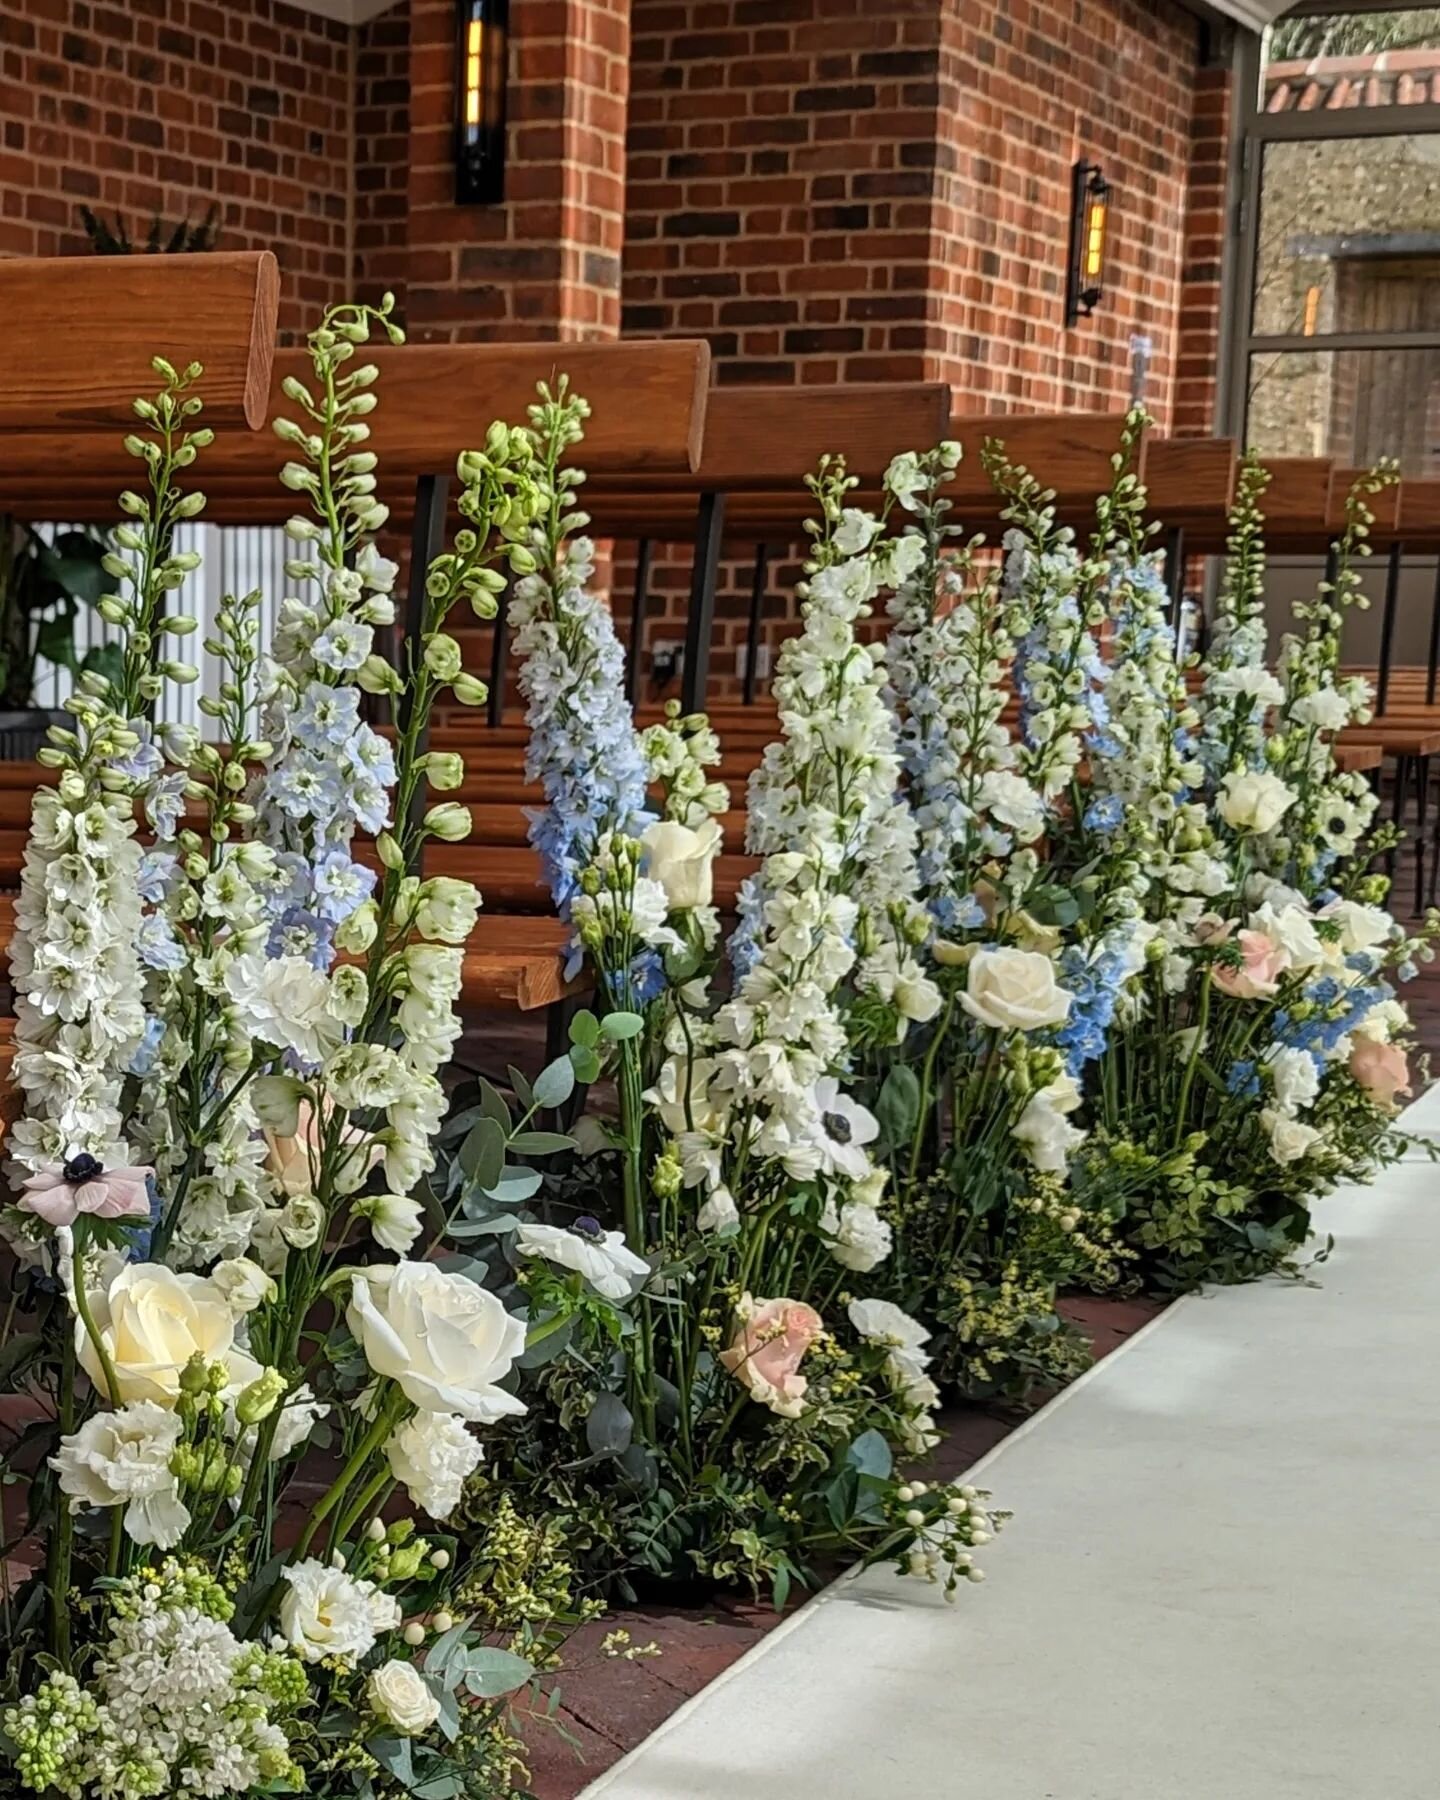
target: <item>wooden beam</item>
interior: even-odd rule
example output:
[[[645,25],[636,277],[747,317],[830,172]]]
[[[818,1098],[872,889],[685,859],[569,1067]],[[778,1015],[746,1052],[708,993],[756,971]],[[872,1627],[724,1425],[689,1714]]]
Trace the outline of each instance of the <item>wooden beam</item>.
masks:
[[[420,475],[450,472],[461,451],[482,446],[487,428],[495,419],[524,424],[539,381],[569,373],[572,390],[589,400],[593,411],[575,458],[589,471],[646,475],[672,473],[693,481],[701,446],[708,396],[709,347],[702,340],[673,340],[607,343],[370,346],[365,353],[381,370],[368,447],[381,459],[377,477],[383,497],[403,503]],[[23,440],[0,437],[0,505],[33,517],[113,517],[115,493],[135,479],[135,467],[116,430],[106,433],[28,432]],[[252,436],[223,432],[193,467],[193,484],[215,500],[214,517],[228,521],[282,519],[295,510],[295,499],[278,485],[289,450],[269,429]],[[313,381],[308,355],[289,349],[275,356],[268,416],[297,414],[280,387],[286,376]]]
[[[1200,509],[1226,515],[1234,499],[1239,460],[1237,441],[1228,438],[1158,439],[1149,440],[1146,464],[1146,482],[1150,514],[1166,525],[1181,515]]]
[[[716,389],[710,397],[703,453],[694,486],[725,491],[799,484],[825,454],[844,456],[849,474],[878,481],[893,456],[905,450],[925,450],[948,435],[949,389],[944,383],[877,384],[809,388],[740,386]]]
[[[1260,500],[1260,507],[1266,523],[1267,534],[1302,531],[1314,534],[1317,544],[1326,540],[1337,471],[1334,460],[1326,458],[1264,458],[1264,465],[1272,477]]]
[[[1440,534],[1440,479],[1407,479],[1400,484],[1397,531],[1407,542],[1429,540],[1432,544]]]
[[[1107,490],[1112,478],[1111,458],[1119,451],[1125,419],[1124,413],[1049,414],[953,415],[945,435],[962,443],[965,453],[954,483],[946,489],[946,496],[967,507],[973,502],[994,504],[994,490],[981,465],[980,454],[986,439],[999,440],[1011,462],[1024,466],[1046,488],[1054,489],[1058,497],[1090,501]],[[1146,445],[1142,437],[1136,472],[1144,478]]]
[[[157,389],[151,358],[164,354],[178,369],[197,359],[206,367],[198,390],[205,401],[204,422],[215,427],[258,427],[264,424],[271,377],[279,291],[278,267],[271,252],[94,258],[0,259],[0,428],[37,431],[47,434],[105,431],[110,437],[134,427],[132,400]],[[28,458],[12,437],[8,467],[57,473],[43,452]],[[131,464],[121,451],[116,467]]]

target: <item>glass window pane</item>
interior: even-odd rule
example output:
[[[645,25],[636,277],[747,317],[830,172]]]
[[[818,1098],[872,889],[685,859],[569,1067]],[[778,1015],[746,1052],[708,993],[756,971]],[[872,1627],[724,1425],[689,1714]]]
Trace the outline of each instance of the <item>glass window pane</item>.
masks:
[[[1388,137],[1269,143],[1264,153],[1252,330],[1261,335],[1323,335],[1328,332],[1440,330],[1440,135],[1419,134]]]
[[[1367,466],[1383,455],[1399,458],[1403,474],[1415,477],[1440,475],[1440,349],[1325,351],[1254,355],[1249,364],[1247,443],[1263,453],[1280,456],[1334,456],[1344,465]]]
[[[1380,11],[1341,12],[1280,20],[1266,35],[1265,54],[1267,90],[1284,82],[1297,83],[1316,60],[1340,62],[1347,59],[1440,50],[1440,7]],[[1321,69],[1313,76],[1324,85],[1332,72]],[[1337,77],[1357,72],[1337,69],[1333,73]],[[1358,73],[1395,73],[1383,69]]]

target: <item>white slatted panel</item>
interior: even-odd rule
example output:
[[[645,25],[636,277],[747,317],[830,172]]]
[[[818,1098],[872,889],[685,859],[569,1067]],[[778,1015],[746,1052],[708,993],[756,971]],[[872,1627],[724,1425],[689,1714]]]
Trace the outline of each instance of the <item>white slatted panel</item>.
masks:
[[[200,649],[202,637],[209,634],[223,598],[260,590],[259,639],[262,649],[270,643],[279,603],[291,586],[283,572],[287,558],[311,554],[313,546],[291,546],[279,527],[221,527],[198,522],[181,524],[176,531],[175,550],[199,552],[203,561],[177,594],[170,597],[170,609],[199,617],[202,631],[185,639],[168,638],[165,649],[173,659],[195,662],[202,668],[202,681],[183,687],[167,681],[155,711],[159,722],[191,724],[201,729],[208,724],[197,703],[203,692],[215,697],[222,671]],[[42,660],[36,668],[35,704],[46,708],[59,705],[69,690],[69,672]],[[75,644],[80,658],[91,647],[115,641],[119,633],[87,608],[82,608],[75,621]],[[47,534],[62,527],[38,527]]]

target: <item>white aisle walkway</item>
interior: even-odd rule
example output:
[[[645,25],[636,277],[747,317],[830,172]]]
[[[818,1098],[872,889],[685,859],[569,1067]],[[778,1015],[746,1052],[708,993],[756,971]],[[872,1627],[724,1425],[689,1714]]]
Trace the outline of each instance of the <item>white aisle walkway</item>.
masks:
[[[1275,1282],[1190,1299],[1171,1309],[985,1459],[982,1481],[1017,1518],[983,1556],[990,1578],[952,1609],[881,1569],[827,1591],[586,1792],[604,1800],[1397,1800],[1434,1800],[1440,1765],[1440,1165],[1409,1159],[1370,1190],[1348,1190],[1324,1206],[1321,1223],[1341,1241],[1314,1288]],[[1440,1089],[1406,1120],[1440,1137]]]

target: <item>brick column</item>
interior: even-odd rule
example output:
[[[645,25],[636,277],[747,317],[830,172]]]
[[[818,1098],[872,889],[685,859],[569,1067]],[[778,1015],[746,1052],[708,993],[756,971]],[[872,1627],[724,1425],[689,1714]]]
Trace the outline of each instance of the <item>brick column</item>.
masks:
[[[1226,239],[1227,184],[1232,113],[1235,100],[1233,72],[1227,61],[1226,66],[1207,66],[1197,71],[1192,113],[1180,296],[1179,343],[1174,424],[1177,436],[1208,436],[1215,431],[1223,267]]]
[[[495,207],[454,205],[454,8],[449,0],[411,0],[410,107],[407,323],[413,342],[615,337],[619,329],[629,45],[629,0],[517,0],[511,8],[509,111],[505,200]]]

